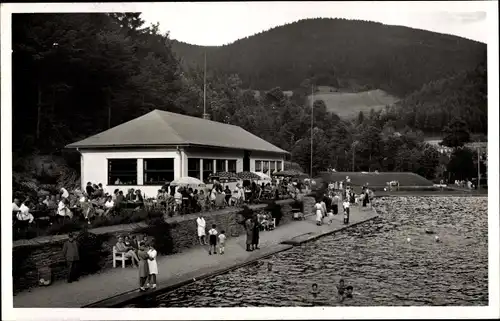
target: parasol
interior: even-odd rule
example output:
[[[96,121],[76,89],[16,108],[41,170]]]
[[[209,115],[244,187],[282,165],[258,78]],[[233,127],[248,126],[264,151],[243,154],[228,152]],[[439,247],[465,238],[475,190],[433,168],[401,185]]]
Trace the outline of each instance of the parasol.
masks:
[[[257,172],[250,172],[252,173],[258,176],[259,176],[259,180],[270,181],[271,181],[271,177],[268,175],[263,173]]]
[[[206,185],[199,179],[193,177],[185,176],[186,177],[181,177],[172,181],[170,185],[173,186],[187,186],[187,185],[191,186],[195,186],[202,187]]]
[[[246,171],[244,172],[237,173],[238,178],[239,178],[243,180],[259,180],[260,178],[260,176],[252,172]]]
[[[290,169],[292,170],[287,170],[279,172],[274,174],[276,176],[281,176],[288,177],[286,176],[293,177],[308,177],[308,175],[296,170]]]

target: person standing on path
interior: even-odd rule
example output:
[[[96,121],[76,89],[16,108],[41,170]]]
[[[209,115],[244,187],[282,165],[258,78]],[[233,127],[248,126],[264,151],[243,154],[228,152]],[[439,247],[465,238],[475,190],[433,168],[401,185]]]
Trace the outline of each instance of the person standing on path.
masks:
[[[253,251],[252,247],[253,237],[253,231],[254,225],[251,217],[248,217],[245,222],[246,234],[247,238],[246,239],[246,251]]]
[[[222,255],[224,254],[225,246],[225,241],[226,239],[225,232],[226,231],[222,230],[218,237],[219,241],[219,249],[220,255]]]
[[[317,199],[316,202],[315,206],[314,204],[314,208],[316,215],[316,223],[319,227],[322,223],[323,215],[323,207],[319,199]]]
[[[212,224],[212,228],[209,231],[209,255],[212,255],[212,251],[215,254],[217,254],[217,248],[216,250],[217,244],[217,235],[218,233],[216,229],[216,224]]]
[[[332,206],[333,214],[338,214],[338,210],[339,198],[338,194],[335,191],[332,202]]]
[[[149,274],[149,278],[146,287],[149,287],[150,282],[152,285],[152,289],[156,289],[157,285],[156,276],[158,273],[158,267],[156,259],[157,256],[157,252],[154,248],[152,244],[150,244],[149,248],[147,253],[149,257],[147,262]]]
[[[350,209],[350,203],[347,199],[343,201],[344,215],[344,224],[348,224],[349,223]]]
[[[253,223],[252,243],[252,249],[255,250],[261,249],[258,247],[259,241],[260,223],[259,223],[257,215],[254,215],[252,219]]]
[[[68,268],[68,272],[67,283],[71,283],[74,281],[78,281],[79,276],[78,273],[78,269],[79,255],[78,244],[74,237],[73,233],[69,233],[68,237],[70,238],[65,242],[63,246],[62,253],[67,263]]]
[[[149,271],[148,262],[149,256],[146,248],[144,242],[140,242],[139,245],[138,257],[139,259],[139,273],[140,287],[140,291],[142,292],[146,290],[145,286],[149,276]]]
[[[203,218],[201,214],[199,214],[199,216],[197,219],[197,231],[199,240],[201,245],[206,245],[205,234],[206,236],[206,222],[204,218]]]

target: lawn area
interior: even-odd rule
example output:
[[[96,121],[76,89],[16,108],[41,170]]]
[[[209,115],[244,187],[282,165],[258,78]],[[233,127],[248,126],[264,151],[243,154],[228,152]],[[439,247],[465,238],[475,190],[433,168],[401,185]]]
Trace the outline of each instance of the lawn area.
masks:
[[[323,100],[325,103],[328,111],[336,113],[340,118],[349,118],[356,117],[361,110],[367,116],[372,108],[376,111],[382,109],[387,105],[391,105],[398,101],[398,98],[390,95],[380,89],[354,93],[332,92],[322,89],[314,95],[315,100]]]

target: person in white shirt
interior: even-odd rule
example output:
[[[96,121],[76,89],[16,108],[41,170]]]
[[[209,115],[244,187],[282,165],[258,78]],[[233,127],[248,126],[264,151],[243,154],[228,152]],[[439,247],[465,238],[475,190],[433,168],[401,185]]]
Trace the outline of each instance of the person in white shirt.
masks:
[[[16,215],[18,220],[21,221],[27,221],[31,224],[34,220],[34,216],[30,213],[29,212],[30,209],[29,208],[30,202],[28,201],[23,202],[19,208],[19,210],[20,212]]]
[[[70,216],[68,215],[69,209],[67,209],[66,205],[63,199],[59,201],[58,205],[57,214],[63,217]]]
[[[67,198],[69,197],[69,193],[65,188],[61,188],[61,197],[63,198]]]
[[[48,195],[46,195],[45,200],[44,198],[43,202],[47,207],[49,207],[50,196]]]
[[[348,224],[349,223],[350,207],[349,209],[350,204],[348,200],[347,199],[343,201],[344,213],[344,224]]]
[[[216,225],[214,223],[209,231],[209,255],[211,255],[213,250],[213,253],[216,254],[217,252],[216,248],[217,244],[217,235],[218,233],[216,229]]]
[[[219,251],[220,255],[222,255],[224,254],[225,246],[225,241],[226,239],[225,232],[226,231],[222,230],[218,237],[219,241]]]
[[[197,223],[197,232],[199,240],[201,245],[206,245],[205,237],[206,233],[206,223],[204,218],[203,218],[200,213],[199,216],[196,221]]]
[[[16,213],[17,214],[20,210],[20,203],[19,199],[15,198],[12,205],[13,207],[12,211]]]
[[[322,223],[323,215],[323,207],[320,200],[318,199],[314,207],[316,215],[316,222],[319,227]]]
[[[105,214],[106,215],[107,215],[114,209],[115,205],[114,201],[113,201],[111,196],[108,196],[107,200],[104,205],[105,209],[106,209]]]

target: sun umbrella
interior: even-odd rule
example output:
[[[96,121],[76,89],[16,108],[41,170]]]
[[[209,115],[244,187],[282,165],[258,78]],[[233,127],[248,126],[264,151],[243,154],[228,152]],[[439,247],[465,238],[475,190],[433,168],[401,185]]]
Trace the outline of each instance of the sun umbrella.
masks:
[[[214,176],[222,178],[237,178],[239,177],[235,174],[237,173],[227,172],[217,172]]]
[[[173,186],[188,186],[186,185],[193,186],[204,186],[205,184],[200,180],[196,178],[187,176],[185,177],[181,177],[172,181],[170,185]]]
[[[303,173],[296,170],[286,170],[274,174],[275,176],[279,176],[300,177],[307,177],[308,175]]]
[[[271,177],[266,174],[258,172],[251,172],[260,177],[259,180],[263,180],[270,181],[271,179]]]
[[[239,178],[243,180],[259,180],[260,178],[260,176],[252,172],[246,171],[244,172],[237,173],[238,178]]]

